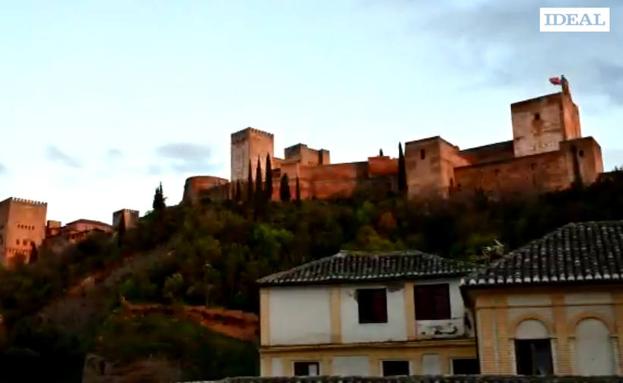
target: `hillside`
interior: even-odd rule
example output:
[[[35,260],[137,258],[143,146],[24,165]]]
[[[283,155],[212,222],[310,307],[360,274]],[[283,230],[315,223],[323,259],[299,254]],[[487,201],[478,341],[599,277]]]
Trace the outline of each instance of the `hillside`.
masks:
[[[37,262],[11,271],[0,270],[0,307],[4,327],[0,371],[4,371],[3,381],[8,381],[10,373],[20,373],[41,374],[49,381],[80,381],[86,355],[95,355],[121,375],[140,365],[141,369],[162,368],[183,379],[214,379],[230,375],[251,375],[257,373],[257,347],[250,319],[258,312],[259,297],[255,281],[261,276],[337,252],[340,248],[375,249],[395,249],[414,248],[448,257],[483,262],[568,222],[623,218],[623,172],[613,172],[594,185],[545,195],[537,198],[491,201],[480,192],[466,199],[428,203],[405,200],[401,197],[372,190],[362,191],[350,200],[269,203],[258,198],[248,201],[212,202],[205,198],[198,206],[159,207],[142,219],[138,227],[112,238],[93,236],[78,245],[62,250],[42,249]]]

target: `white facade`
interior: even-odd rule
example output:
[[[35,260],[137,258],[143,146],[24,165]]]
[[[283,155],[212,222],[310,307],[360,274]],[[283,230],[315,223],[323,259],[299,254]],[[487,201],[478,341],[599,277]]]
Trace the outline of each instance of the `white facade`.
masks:
[[[270,321],[270,345],[289,345],[322,344],[330,343],[331,330],[330,319],[330,288],[321,287],[306,287],[274,288],[270,291],[269,308]]]
[[[364,285],[344,286],[340,288],[341,297],[340,302],[342,343],[348,343],[379,342],[394,341],[403,341],[407,340],[407,332],[405,318],[404,283],[393,285],[376,284]],[[386,288],[387,294],[387,323],[359,323],[358,312],[358,304],[355,292],[359,289],[373,289],[375,288]]]
[[[285,345],[310,345],[331,343],[331,325],[332,315],[340,317],[341,344],[380,342],[407,341],[409,332],[415,332],[418,339],[457,338],[474,335],[472,329],[466,329],[464,325],[466,312],[464,303],[459,289],[459,278],[408,282],[403,281],[382,283],[294,287],[278,287],[264,288],[269,291],[267,302],[261,309],[268,310],[269,324],[269,335],[263,344],[272,346]],[[440,320],[421,320],[408,323],[408,317],[406,299],[413,299],[413,294],[405,291],[406,288],[413,289],[412,285],[425,285],[428,284],[448,284],[451,318]],[[357,290],[386,288],[387,316],[387,323],[359,323],[358,311]],[[339,299],[332,299],[332,294],[339,294]],[[339,309],[339,316],[331,311]],[[412,303],[415,307],[417,313],[417,303]],[[337,303],[340,307],[331,307]]]
[[[333,359],[333,374],[337,376],[366,376],[370,374],[369,367],[369,358],[366,356],[338,356]]]

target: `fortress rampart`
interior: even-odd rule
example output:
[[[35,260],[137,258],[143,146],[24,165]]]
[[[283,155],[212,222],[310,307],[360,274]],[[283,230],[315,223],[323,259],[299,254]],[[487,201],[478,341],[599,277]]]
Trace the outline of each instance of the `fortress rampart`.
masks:
[[[404,149],[406,174],[409,198],[447,198],[451,196],[472,194],[480,189],[493,198],[516,195],[533,194],[565,189],[576,183],[587,185],[595,181],[603,170],[600,145],[591,137],[582,137],[578,106],[573,102],[567,82],[562,91],[510,104],[513,139],[463,150],[438,136],[406,142]],[[258,159],[263,170],[266,157],[270,157],[273,175],[273,200],[279,200],[280,178],[287,174],[293,196],[295,184],[298,177],[302,198],[326,199],[351,196],[358,189],[371,187],[397,190],[398,159],[385,156],[373,156],[362,162],[331,164],[329,151],[324,149],[312,149],[301,143],[284,148],[284,158],[274,157],[274,135],[251,127],[231,134],[231,185],[226,186],[227,180],[220,179],[217,183],[208,177],[202,182],[187,179],[185,190],[191,188],[192,195],[185,193],[185,201],[197,203],[196,194],[206,193],[217,199],[231,197],[236,183],[247,183],[250,163],[253,180]]]

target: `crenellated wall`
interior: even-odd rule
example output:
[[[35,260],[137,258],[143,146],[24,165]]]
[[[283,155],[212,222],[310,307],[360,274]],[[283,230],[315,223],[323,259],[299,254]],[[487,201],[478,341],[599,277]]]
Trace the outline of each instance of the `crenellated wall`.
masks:
[[[589,184],[595,181],[603,170],[601,151],[596,141],[590,137],[582,138],[578,107],[573,101],[569,92],[559,92],[511,104],[512,140],[462,150],[438,136],[407,142],[405,146],[405,166],[409,198],[447,198],[451,195],[465,195],[480,189],[493,196],[532,194],[565,189],[576,183]],[[292,198],[298,176],[302,199],[324,199],[352,196],[358,189],[375,188],[397,191],[398,160],[383,156],[371,156],[365,161],[348,163],[330,164],[329,151],[312,149],[304,144],[297,144],[284,149],[284,159],[273,157],[273,135],[253,128],[248,128],[232,134],[231,182],[247,182],[249,160],[254,176],[258,157],[263,170],[266,156],[270,156],[273,172],[273,200],[279,200],[280,178],[286,173],[289,178]],[[208,191],[213,198],[226,198],[232,195],[232,186],[225,187],[226,180],[217,182],[208,181],[197,182],[190,188],[196,196],[199,191]]]

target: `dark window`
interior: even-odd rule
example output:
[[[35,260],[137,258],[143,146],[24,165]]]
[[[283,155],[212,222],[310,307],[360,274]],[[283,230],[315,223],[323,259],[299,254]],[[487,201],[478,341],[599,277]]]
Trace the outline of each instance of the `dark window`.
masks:
[[[479,361],[478,359],[452,359],[452,370],[453,374],[458,375],[475,375],[480,374]]]
[[[433,284],[431,285],[416,285],[414,288],[415,312],[416,320],[431,320],[450,319],[451,317],[449,293],[449,284]]]
[[[583,150],[579,150],[578,155],[580,156],[578,157],[582,157],[584,156],[584,152]]]
[[[304,362],[294,362],[294,376],[319,376],[319,362],[310,362],[306,361]]]
[[[422,160],[425,159],[426,153],[424,149],[421,149],[420,152],[420,157]]]
[[[383,376],[406,376],[410,375],[409,361],[382,361]]]
[[[534,120],[540,120],[541,118],[540,113],[535,113],[534,116]]]
[[[387,309],[386,290],[382,288],[380,289],[361,289],[357,290],[358,311],[359,319],[359,323],[387,323]]]
[[[517,367],[517,374],[522,375],[549,375],[553,374],[552,360],[550,340],[548,339],[529,339],[527,340],[515,340],[516,363]]]

